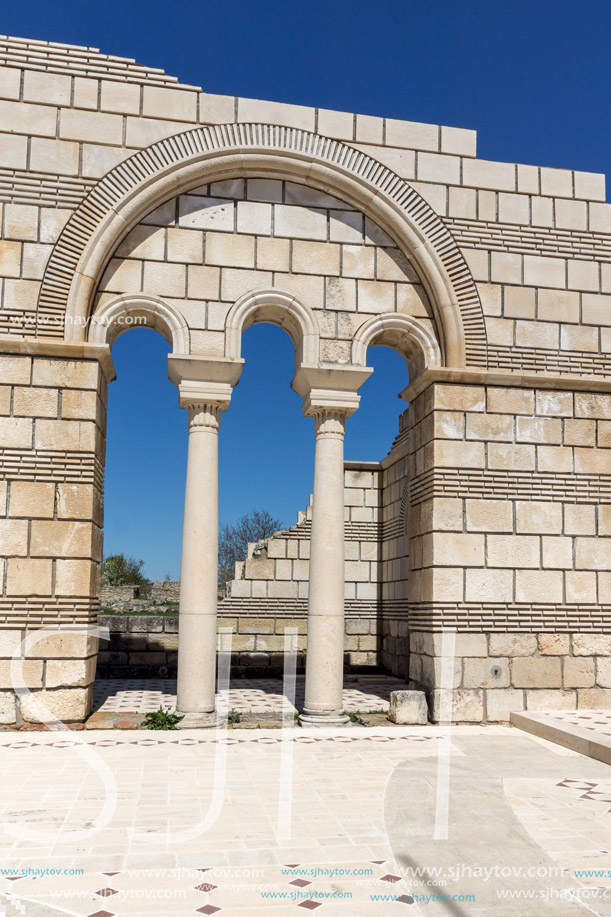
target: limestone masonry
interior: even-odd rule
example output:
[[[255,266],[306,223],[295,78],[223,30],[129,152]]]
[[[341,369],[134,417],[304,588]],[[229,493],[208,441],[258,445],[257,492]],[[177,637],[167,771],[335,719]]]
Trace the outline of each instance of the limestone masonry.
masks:
[[[148,67],[85,48],[0,37],[0,549],[3,557],[0,614],[0,723],[40,720],[38,701],[64,720],[81,720],[90,708],[99,639],[82,628],[98,622],[107,389],[114,376],[110,349],[117,335],[140,323],[155,328],[172,343],[169,372],[189,421],[189,439],[179,623],[178,707],[193,725],[213,724],[217,625],[233,627],[234,651],[255,652],[261,636],[277,654],[284,646],[282,622],[298,625],[300,649],[307,650],[304,726],[345,722],[340,692],[343,663],[383,666],[426,687],[433,717],[438,718],[444,656],[441,631],[455,628],[454,715],[458,721],[508,721],[511,711],[610,706],[611,696],[611,215],[602,175],[478,159],[475,131],[209,94]],[[220,423],[241,373],[241,331],[259,320],[281,324],[295,344],[295,388],[317,437],[312,503],[296,525],[254,548],[217,607],[217,447]],[[367,348],[386,343],[406,358],[406,406],[392,450],[377,463],[343,463],[344,420],[359,408],[358,390],[368,376]],[[10,659],[24,638],[23,678],[33,694],[15,693]],[[239,621],[272,618],[272,630],[252,633]]]

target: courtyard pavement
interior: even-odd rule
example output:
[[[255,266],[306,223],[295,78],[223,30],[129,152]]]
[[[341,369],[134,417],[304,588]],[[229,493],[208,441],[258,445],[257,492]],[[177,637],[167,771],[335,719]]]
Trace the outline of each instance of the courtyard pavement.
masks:
[[[99,679],[94,682],[94,711],[102,713],[145,713],[157,710],[160,705],[173,711],[176,706],[176,679]],[[283,709],[293,711],[303,708],[304,694],[304,677],[298,675],[295,686],[295,704],[289,703],[284,694],[282,678],[231,680],[227,698],[228,707],[241,713],[282,713]],[[347,712],[368,712],[372,710],[388,710],[391,691],[408,687],[402,679],[386,675],[349,675],[345,677],[343,694],[344,708]]]
[[[143,917],[196,915],[297,917],[307,912],[352,916],[384,914],[463,915],[611,915],[611,891],[611,769],[606,765],[510,727],[390,727],[369,729],[351,726],[340,730],[303,731],[299,729],[158,732],[0,733],[0,900],[7,916]]]

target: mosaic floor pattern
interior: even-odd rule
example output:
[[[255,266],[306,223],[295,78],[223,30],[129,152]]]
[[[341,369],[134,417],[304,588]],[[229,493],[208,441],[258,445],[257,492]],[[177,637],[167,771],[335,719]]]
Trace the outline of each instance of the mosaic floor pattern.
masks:
[[[96,680],[94,684],[94,712],[145,713],[157,710],[161,706],[174,710],[176,705],[176,680],[134,679],[108,680]],[[281,679],[241,679],[231,683],[228,698],[229,708],[242,712],[265,713],[282,713],[284,701],[283,684]],[[344,709],[349,712],[368,712],[374,710],[387,710],[391,691],[406,687],[402,680],[391,676],[351,676],[344,681]],[[303,706],[304,690],[304,679],[298,679],[296,685],[295,708],[299,709]]]

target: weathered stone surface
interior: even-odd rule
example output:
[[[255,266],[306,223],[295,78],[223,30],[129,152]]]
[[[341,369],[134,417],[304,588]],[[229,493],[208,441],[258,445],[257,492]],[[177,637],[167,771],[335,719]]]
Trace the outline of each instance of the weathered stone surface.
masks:
[[[573,654],[577,656],[585,656],[594,655],[611,656],[611,634],[575,634],[572,639],[573,650]]]
[[[484,717],[483,694],[482,690],[457,689],[452,692],[452,720],[457,723],[468,722],[482,722]],[[438,723],[443,709],[442,704],[442,691],[436,690],[431,692],[431,720]]]
[[[22,717],[27,722],[35,723],[41,721],[41,710],[36,708],[39,702],[53,715],[63,721],[83,721],[90,711],[91,703],[91,688],[61,688],[57,690],[43,690],[21,698],[20,705]]]
[[[562,684],[562,673],[561,660],[557,658],[531,656],[533,657],[515,657],[511,663],[511,679],[513,687],[522,688],[560,688]]]
[[[409,690],[391,691],[388,718],[394,723],[401,725],[425,725],[428,721],[428,709],[425,695],[423,691]]]
[[[16,701],[15,694],[10,691],[0,692],[0,723],[4,725],[9,725],[16,722]]]
[[[534,712],[543,712],[549,710],[568,710],[575,709],[577,705],[577,692],[569,690],[526,690],[526,710]]]
[[[506,656],[510,657],[519,656],[532,656],[537,648],[537,639],[535,635],[531,634],[490,634],[489,641],[489,650],[490,656]]]
[[[537,641],[539,652],[543,655],[559,655],[561,656],[569,654],[570,640],[569,634],[549,634],[538,634]]]
[[[486,706],[486,717],[488,722],[509,722],[511,712],[518,712],[524,710],[525,702],[524,691],[511,688],[487,690],[485,694]]]

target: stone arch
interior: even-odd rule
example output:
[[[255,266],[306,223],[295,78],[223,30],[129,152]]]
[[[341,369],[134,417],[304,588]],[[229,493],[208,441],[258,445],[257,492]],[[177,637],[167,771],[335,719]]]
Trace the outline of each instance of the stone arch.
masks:
[[[226,317],[225,328],[225,357],[232,359],[241,359],[241,340],[243,331],[257,322],[270,322],[283,328],[291,339],[295,348],[296,372],[300,365],[317,365],[319,361],[319,330],[314,311],[294,296],[277,289],[252,291],[242,295],[234,304]]]
[[[89,326],[88,342],[98,344],[107,344],[112,346],[119,335],[130,328],[140,324],[159,332],[171,345],[173,354],[190,354],[190,332],[184,317],[177,309],[159,297],[143,293],[122,294],[112,298],[96,309]],[[142,323],[137,319],[144,319]]]
[[[441,366],[441,352],[437,340],[428,328],[414,317],[401,313],[387,313],[375,317],[364,323],[354,335],[352,343],[352,363],[356,365],[367,366],[367,347],[377,344],[384,344],[391,347],[401,354],[407,362],[411,381],[425,369]]]
[[[140,219],[164,201],[206,182],[245,175],[281,178],[307,184],[349,200],[387,232],[410,259],[423,282],[435,313],[446,366],[486,365],[486,335],[483,314],[476,287],[464,257],[443,221],[411,186],[384,165],[351,146],[307,131],[275,125],[238,123],[195,128],[157,142],[116,166],[95,186],[69,220],[57,242],[45,272],[38,303],[38,333],[49,332],[44,318],[66,312],[66,340],[83,340],[84,330],[75,319],[87,317],[101,273],[121,239]]]

